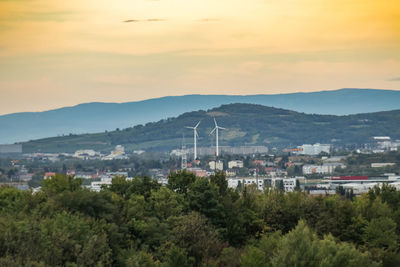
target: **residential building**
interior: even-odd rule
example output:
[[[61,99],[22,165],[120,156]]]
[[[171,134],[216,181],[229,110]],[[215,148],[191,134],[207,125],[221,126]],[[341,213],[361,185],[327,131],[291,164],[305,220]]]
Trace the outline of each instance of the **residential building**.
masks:
[[[305,174],[332,174],[337,167],[345,168],[346,167],[344,164],[340,163],[326,163],[322,165],[317,165],[309,164],[303,165],[302,170],[304,175]]]
[[[228,164],[228,169],[237,168],[243,168],[243,161],[239,160],[231,160],[233,161],[229,161]]]
[[[223,162],[221,161],[210,161],[209,164],[209,168],[212,170],[221,170],[222,172],[223,168]]]

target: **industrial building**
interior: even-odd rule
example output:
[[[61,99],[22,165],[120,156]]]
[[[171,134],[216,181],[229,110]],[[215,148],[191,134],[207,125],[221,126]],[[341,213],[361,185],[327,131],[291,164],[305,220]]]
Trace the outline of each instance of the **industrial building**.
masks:
[[[303,144],[302,146],[298,146],[297,151],[293,152],[296,154],[301,155],[317,155],[321,153],[321,152],[330,153],[331,145],[329,144],[321,144],[317,143],[313,145],[309,144]]]

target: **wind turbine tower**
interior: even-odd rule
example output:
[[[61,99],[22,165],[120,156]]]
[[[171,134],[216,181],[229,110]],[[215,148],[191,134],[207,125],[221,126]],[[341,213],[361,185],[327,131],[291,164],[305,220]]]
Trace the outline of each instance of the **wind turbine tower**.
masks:
[[[227,129],[219,126],[218,125],[215,118],[214,117],[215,128],[210,132],[210,136],[215,130],[216,134],[216,157],[220,156],[219,155],[219,129],[223,130]]]
[[[193,129],[194,147],[193,152],[194,150],[194,159],[192,160],[196,160],[197,158],[197,138],[199,138],[197,131],[197,127],[198,127],[201,121],[200,121],[193,127],[186,126],[185,128],[192,129]]]

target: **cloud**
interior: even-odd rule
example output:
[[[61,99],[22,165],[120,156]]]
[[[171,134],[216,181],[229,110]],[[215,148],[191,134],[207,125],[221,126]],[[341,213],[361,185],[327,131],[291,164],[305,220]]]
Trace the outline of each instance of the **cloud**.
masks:
[[[389,81],[400,81],[400,77],[396,77],[394,78],[387,80]]]
[[[213,22],[220,21],[220,19],[216,18],[202,18],[204,19],[200,19],[197,21],[204,22]]]
[[[49,12],[37,11],[32,12],[30,11],[28,12],[23,12],[17,13],[15,14],[11,13],[1,18],[0,17],[0,21],[7,21],[5,22],[14,21],[20,22],[23,21],[46,22],[48,21],[61,22],[65,21],[70,20],[79,13],[75,11],[53,11]]]
[[[158,22],[167,21],[167,19],[153,18],[149,18],[151,19],[130,19],[122,21],[125,23],[129,23],[146,22]]]
[[[122,22],[127,23],[131,23],[148,22],[159,22],[168,21],[168,19],[154,18],[150,18],[148,19],[131,19],[125,20]],[[199,19],[194,21],[203,22],[216,22],[221,20],[217,18],[202,18],[204,19]]]

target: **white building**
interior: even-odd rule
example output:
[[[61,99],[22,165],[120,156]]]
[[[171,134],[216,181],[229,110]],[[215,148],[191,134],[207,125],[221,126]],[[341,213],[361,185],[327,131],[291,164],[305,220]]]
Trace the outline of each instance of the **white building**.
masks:
[[[106,177],[101,178],[101,181],[99,181],[91,182],[90,190],[91,188],[91,190],[99,192],[101,190],[102,186],[108,186],[112,184],[112,178]]]
[[[209,168],[212,170],[221,170],[222,172],[223,168],[223,162],[221,161],[210,161],[209,164]]]
[[[393,166],[397,163],[371,163],[371,167],[373,168],[377,168],[391,166]]]
[[[102,160],[109,160],[124,159],[128,159],[128,158],[125,154],[124,147],[120,145],[118,145],[114,148],[116,149],[112,151],[110,155],[105,156]]]
[[[286,192],[292,192],[295,190],[296,186],[296,180],[301,179],[303,179],[303,177],[295,178],[267,178],[269,179],[261,178],[249,178],[245,177],[247,178],[228,178],[228,187],[236,189],[238,187],[239,183],[240,182],[243,186],[256,185],[258,190],[263,191],[265,183],[270,183],[272,189],[277,187],[277,181],[282,181],[284,190]]]
[[[86,159],[93,158],[100,155],[99,153],[93,150],[89,149],[85,150],[77,150],[73,155],[73,157],[86,160]]]
[[[93,178],[92,174],[88,173],[76,173],[75,178],[86,179],[91,179]]]
[[[283,183],[283,188],[285,192],[292,192],[295,190],[296,184],[296,178],[272,178],[271,181],[271,186],[272,188],[276,188],[278,184],[277,183],[278,181]]]
[[[264,187],[264,179],[260,178],[259,179],[253,178],[229,178],[227,179],[228,183],[228,187],[231,188],[236,189],[240,183],[244,186],[256,185],[258,190],[259,190],[263,191]],[[258,182],[258,186],[257,184]]]
[[[237,168],[243,168],[243,161],[239,160],[231,160],[233,161],[229,161],[228,164],[228,169]]]
[[[242,179],[238,178],[229,178],[227,179],[228,183],[228,187],[231,188],[236,189],[239,183],[239,180],[241,183]]]
[[[319,165],[307,164],[302,167],[303,174],[332,174],[337,167],[346,168],[346,167],[344,164],[340,163],[326,163],[322,165]]]
[[[303,144],[302,146],[298,146],[299,151],[295,152],[296,154],[305,155],[317,155],[321,153],[322,152],[329,153],[330,151],[331,145],[329,144],[321,144],[317,143],[313,145],[309,144]]]
[[[91,190],[99,192],[102,188],[104,186],[110,186],[112,183],[112,177],[102,177],[100,181],[97,181],[91,182],[91,184],[89,188]],[[132,178],[126,178],[127,181],[131,181],[134,179]]]
[[[345,189],[352,189],[354,194],[359,194],[366,193],[371,189],[372,189],[376,186],[381,187],[382,185],[382,183],[362,183],[364,184],[358,183],[348,183],[346,184],[342,184],[341,186]]]
[[[293,192],[295,190],[296,184],[296,179],[294,178],[284,178],[286,179],[282,179],[285,192]]]

